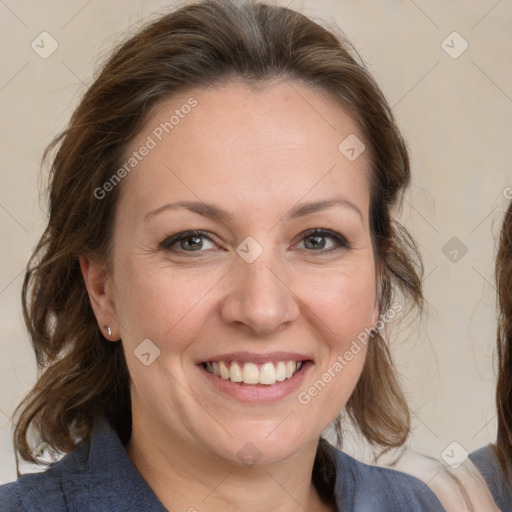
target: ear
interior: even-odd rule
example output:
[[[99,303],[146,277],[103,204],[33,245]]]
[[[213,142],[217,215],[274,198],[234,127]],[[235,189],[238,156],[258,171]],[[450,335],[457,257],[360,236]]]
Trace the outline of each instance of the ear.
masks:
[[[79,258],[80,267],[88,293],[91,304],[101,331],[105,337],[111,341],[116,341],[120,339],[120,332],[115,305],[113,300],[112,281],[105,264],[98,259],[90,255],[83,254]]]

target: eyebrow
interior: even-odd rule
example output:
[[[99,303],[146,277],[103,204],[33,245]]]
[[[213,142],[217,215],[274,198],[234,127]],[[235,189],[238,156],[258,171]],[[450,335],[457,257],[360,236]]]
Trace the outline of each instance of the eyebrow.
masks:
[[[164,211],[180,208],[184,208],[192,212],[220,222],[228,222],[234,219],[235,215],[214,204],[197,201],[178,201],[180,202],[168,203],[149,212],[145,216],[145,221]],[[336,206],[340,206],[348,208],[357,213],[363,222],[363,216],[361,210],[352,202],[340,196],[320,201],[310,202],[297,205],[291,208],[284,217],[284,221],[290,221]]]

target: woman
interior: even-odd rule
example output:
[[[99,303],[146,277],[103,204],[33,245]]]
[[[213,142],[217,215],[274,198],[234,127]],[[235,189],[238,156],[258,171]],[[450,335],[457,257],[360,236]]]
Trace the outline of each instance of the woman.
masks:
[[[496,279],[499,315],[498,322],[497,343],[498,377],[496,399],[498,424],[497,441],[470,454],[470,459],[477,467],[487,484],[497,505],[504,511],[512,509],[512,374],[511,370],[512,366],[512,202],[505,215],[502,227],[498,252],[496,262]]]
[[[401,472],[361,464],[322,440],[321,433],[334,420],[341,435],[338,413],[343,409],[370,443],[385,450],[403,445],[409,431],[409,413],[381,332],[386,323],[405,309],[404,301],[421,305],[420,266],[413,242],[391,216],[410,178],[408,155],[388,105],[368,72],[349,54],[349,44],[293,10],[256,3],[236,3],[212,0],[189,5],[158,19],[119,47],[86,93],[64,134],[54,143],[48,226],[30,262],[24,285],[24,313],[43,374],[16,412],[15,448],[24,460],[35,460],[28,434],[66,456],[40,475],[26,475],[0,489],[2,507],[11,510],[198,510],[431,511],[444,510],[435,496],[422,482]]]

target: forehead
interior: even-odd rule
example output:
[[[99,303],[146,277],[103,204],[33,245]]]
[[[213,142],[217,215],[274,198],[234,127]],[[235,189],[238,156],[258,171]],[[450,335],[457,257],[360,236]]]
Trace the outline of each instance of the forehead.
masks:
[[[346,148],[359,152],[362,147],[362,136],[356,122],[332,99],[322,92],[297,82],[282,82],[253,87],[241,82],[229,82],[217,88],[195,89],[170,97],[157,106],[143,128],[130,144],[125,160],[135,152],[145,152],[132,173],[123,181],[123,194],[149,207],[181,195],[195,200],[214,195],[223,202],[239,203],[250,202],[262,205],[270,201],[297,201],[306,194],[311,201],[330,192],[341,192],[358,198],[362,209],[367,209],[369,158],[366,150],[353,160]],[[141,151],[145,146],[151,149]]]

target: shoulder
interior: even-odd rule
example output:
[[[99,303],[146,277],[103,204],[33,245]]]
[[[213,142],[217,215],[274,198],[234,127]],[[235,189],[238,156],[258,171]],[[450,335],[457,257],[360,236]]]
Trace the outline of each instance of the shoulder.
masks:
[[[31,512],[38,511],[59,512],[67,510],[65,507],[65,500],[60,479],[50,477],[47,470],[45,472],[22,475],[16,481],[0,486],[0,510],[12,512]]]
[[[6,484],[0,486],[0,510],[4,511],[15,512],[24,512],[27,510],[23,506],[18,493],[18,489],[17,482],[14,482]]]
[[[132,463],[117,433],[104,417],[100,417],[95,422],[90,435],[78,443],[74,450],[52,465],[44,472],[23,475],[16,481],[0,488],[0,512],[63,512],[72,511],[87,512],[97,511],[124,512],[128,510],[140,510],[156,512],[165,512],[165,508]]]
[[[496,512],[498,509],[482,477],[469,459],[450,466],[445,462],[416,452],[412,450],[407,450],[400,455],[399,460],[387,461],[393,468],[398,469],[414,476],[425,482],[436,495],[447,511],[461,512],[463,511]]]
[[[506,479],[501,468],[496,454],[494,445],[490,444],[473,452],[469,455],[470,461],[474,464],[485,481],[497,505],[504,510],[510,510],[512,507],[512,481]]]
[[[494,487],[501,487],[503,478],[497,457],[492,444],[489,444],[481,448],[480,448],[469,454],[469,458],[476,467],[491,489],[492,491]]]
[[[366,464],[358,461],[346,454],[332,447],[332,452],[337,466],[336,475],[336,496],[342,505],[349,510],[360,511],[366,510],[401,512],[413,510],[417,512],[425,511],[433,512],[445,510],[433,492],[420,480],[410,475],[391,469]]]
[[[50,466],[44,471],[21,475],[16,481],[0,486],[0,511],[17,512],[63,512],[68,510],[66,503],[66,483],[63,476],[71,472],[81,471],[88,449],[88,441],[83,441],[77,445],[74,451],[66,455],[61,459]]]
[[[482,474],[487,474],[495,476],[496,474],[500,472],[499,467],[498,461],[492,443],[485,446],[476,450],[469,454],[469,457]]]

